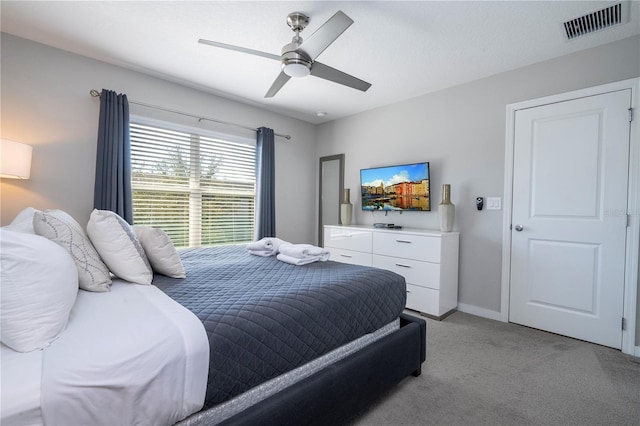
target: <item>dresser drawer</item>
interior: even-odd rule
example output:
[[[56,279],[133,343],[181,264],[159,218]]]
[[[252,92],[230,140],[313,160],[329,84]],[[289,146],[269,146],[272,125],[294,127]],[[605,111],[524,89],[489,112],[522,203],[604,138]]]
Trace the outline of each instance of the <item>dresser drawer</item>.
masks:
[[[373,266],[395,272],[404,277],[407,283],[421,286],[431,288],[436,290],[440,288],[440,265],[435,263],[426,262],[409,259],[404,259],[373,254]]]
[[[407,295],[406,308],[434,316],[438,316],[442,315],[439,309],[439,292],[440,291],[417,286],[411,284],[407,284]]]
[[[431,262],[440,263],[441,253],[441,239],[437,237],[387,232],[378,232],[373,235],[373,252],[377,254]]]
[[[372,232],[369,230],[360,230],[352,228],[329,227],[325,227],[324,232],[324,246],[327,248],[339,248],[349,250],[371,253],[372,247]]]
[[[358,265],[367,266],[372,266],[372,257],[371,253],[367,253],[355,251],[348,250],[337,248],[328,247],[326,248],[330,253],[330,260],[338,262]]]

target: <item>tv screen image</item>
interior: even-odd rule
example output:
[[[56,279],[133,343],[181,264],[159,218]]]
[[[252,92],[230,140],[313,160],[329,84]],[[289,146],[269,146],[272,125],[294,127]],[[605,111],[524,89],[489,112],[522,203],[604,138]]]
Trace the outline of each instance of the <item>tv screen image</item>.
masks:
[[[368,211],[431,211],[429,162],[418,163],[365,169],[361,169],[361,193],[362,209]]]

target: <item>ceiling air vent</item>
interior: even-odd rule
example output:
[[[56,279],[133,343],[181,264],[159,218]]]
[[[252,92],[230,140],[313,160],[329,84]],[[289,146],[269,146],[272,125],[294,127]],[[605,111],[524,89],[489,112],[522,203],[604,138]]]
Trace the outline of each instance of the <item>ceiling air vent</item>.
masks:
[[[571,40],[598,31],[617,25],[628,22],[628,6],[627,2],[619,2],[607,7],[587,14],[563,23],[567,38]]]

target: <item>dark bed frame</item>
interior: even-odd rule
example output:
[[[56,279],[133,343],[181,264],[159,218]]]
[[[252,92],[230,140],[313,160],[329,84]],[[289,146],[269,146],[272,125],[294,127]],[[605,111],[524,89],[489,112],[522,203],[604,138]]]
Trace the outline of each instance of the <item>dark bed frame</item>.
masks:
[[[414,317],[404,313],[400,315],[401,328],[355,353],[327,367],[315,374],[295,384],[224,421],[221,425],[338,425],[348,423],[408,375],[418,376],[421,372],[421,364],[426,360],[426,323],[424,319]]]

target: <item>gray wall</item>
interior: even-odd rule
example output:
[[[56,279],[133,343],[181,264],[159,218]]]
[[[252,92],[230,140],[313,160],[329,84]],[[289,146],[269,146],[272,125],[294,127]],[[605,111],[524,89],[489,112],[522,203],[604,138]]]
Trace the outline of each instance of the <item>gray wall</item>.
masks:
[[[318,157],[346,153],[345,187],[353,189],[354,223],[392,222],[407,226],[437,228],[437,213],[433,212],[382,215],[362,212],[356,198],[360,168],[426,160],[432,164],[432,197],[436,205],[441,198],[441,183],[450,183],[456,210],[456,230],[461,231],[460,274],[460,303],[492,315],[500,309],[501,237],[502,211],[475,211],[475,196],[502,196],[504,172],[505,106],[511,103],[605,83],[640,76],[640,37],[635,37],[427,95],[318,126],[313,125],[163,80],[11,36],[2,33],[1,117],[2,137],[30,144],[34,147],[31,179],[26,181],[0,179],[1,224],[5,226],[24,206],[65,209],[82,223],[87,220],[92,207],[99,102],[88,95],[88,90],[106,88],[127,93],[131,99],[254,126],[265,125],[293,136],[293,141],[276,140],[277,226],[280,237],[296,242],[316,241]],[[174,121],[178,118],[132,108],[132,112]],[[207,129],[235,132],[234,128],[214,127],[205,123]],[[179,121],[197,127],[197,122]]]
[[[312,242],[315,236],[315,170],[317,162],[315,146],[315,126],[261,109],[208,94],[204,92],[2,33],[1,48],[1,105],[2,137],[33,145],[32,178],[24,181],[5,179],[0,180],[1,222],[4,226],[24,207],[64,209],[82,224],[87,222],[92,207],[99,105],[99,99],[90,97],[89,90],[105,88],[128,94],[129,99],[256,127],[264,125],[278,132],[292,134],[292,141],[276,138],[276,226],[280,237],[297,242]],[[133,106],[131,112],[188,125],[255,138],[255,133],[226,126],[216,127],[209,123],[198,124],[197,120]]]
[[[431,182],[433,209],[430,213],[410,212],[390,214],[363,212],[356,196],[352,197],[355,212],[355,223],[391,222],[400,225],[427,228],[438,228],[437,204],[441,201],[441,184],[451,183],[452,200],[456,207],[455,229],[461,232],[459,288],[459,301],[474,311],[497,318],[500,309],[502,230],[502,211],[476,211],[475,196],[503,196],[504,184],[505,117],[507,104],[640,76],[640,36],[617,42],[545,62],[533,65],[317,126],[318,157],[345,152],[345,185],[357,194],[360,169],[406,162],[429,161],[431,165]]]

